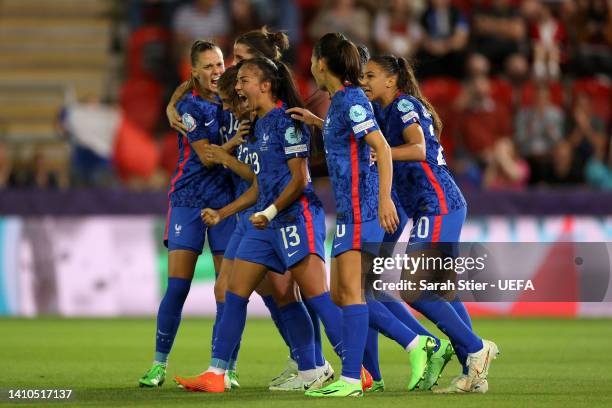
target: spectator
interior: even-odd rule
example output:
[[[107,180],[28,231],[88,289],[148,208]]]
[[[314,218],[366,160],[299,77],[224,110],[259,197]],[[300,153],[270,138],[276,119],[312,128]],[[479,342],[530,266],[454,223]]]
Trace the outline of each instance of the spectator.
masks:
[[[605,124],[603,120],[594,114],[591,108],[591,102],[586,94],[578,94],[576,98],[575,105],[568,126],[567,138],[575,152],[577,161],[580,165],[585,166],[587,162],[595,152],[595,147],[605,143]]]
[[[492,152],[491,159],[484,174],[483,187],[487,189],[522,190],[526,187],[529,177],[529,167],[526,161],[519,157],[512,140],[508,138],[504,138],[497,142]]]
[[[530,72],[528,58],[523,54],[517,53],[509,56],[506,60],[503,73],[502,78],[508,82],[511,88],[511,106],[514,113],[520,104],[524,86],[530,80]]]
[[[564,116],[562,111],[550,102],[550,98],[548,86],[542,85],[537,88],[534,106],[523,108],[517,114],[515,126],[515,141],[520,151],[521,155],[527,159],[531,171],[530,184],[535,184],[548,180],[553,158],[552,152],[554,146],[561,140]],[[565,147],[561,147],[557,153],[561,158],[565,158],[566,152],[560,150]]]
[[[534,63],[534,74],[537,79],[558,79],[560,72],[561,46],[566,37],[564,26],[553,16],[551,8],[549,5],[542,4],[539,9],[538,18],[531,30],[531,36],[533,45]]]
[[[419,25],[413,18],[414,15],[411,2],[407,0],[392,0],[389,7],[379,12],[376,16],[374,26],[374,35],[377,49],[383,54],[392,54],[398,57],[409,58],[418,48],[421,37],[421,30]]]
[[[480,162],[481,167],[485,167],[490,160],[494,147],[500,139],[511,137],[511,116],[509,110],[504,106],[495,102],[491,95],[491,86],[489,78],[485,76],[479,76],[470,80],[467,84],[462,95],[458,99],[456,106],[460,120],[458,125],[460,138],[465,149]]]
[[[424,77],[430,76],[449,75],[457,77],[462,75],[463,61],[468,40],[469,34],[468,22],[459,9],[450,4],[450,0],[431,0],[430,5],[421,18],[421,24],[424,30],[421,51],[418,56],[419,64],[419,76]]]
[[[585,177],[588,183],[592,186],[599,189],[608,191],[612,190],[612,168],[609,161],[605,164],[605,156],[606,140],[603,138],[594,139],[594,153],[587,163],[585,169]]]
[[[230,2],[231,20],[231,25],[233,33],[243,33],[257,28],[261,25],[255,15],[255,9],[250,0],[234,0]]]
[[[576,160],[570,143],[564,140],[555,145],[552,151],[552,172],[546,181],[554,185],[565,185],[567,186],[581,184],[584,182],[583,169]]]
[[[228,37],[231,28],[230,23],[230,18],[226,9],[220,0],[195,0],[193,3],[181,5],[177,10],[172,24],[177,43],[177,50],[181,56],[186,53],[182,52],[188,48],[194,40],[201,39],[212,40],[223,49],[228,45]]]
[[[526,36],[526,27],[518,9],[511,5],[509,0],[492,0],[492,4],[486,8],[480,8],[475,11],[473,15],[473,45],[477,51],[485,55],[494,64],[494,71],[497,72],[502,68],[507,57],[520,51],[525,44]]]
[[[362,44],[369,47],[371,34],[370,29],[370,19],[369,15],[364,9],[356,7],[354,0],[327,0],[321,11],[315,18],[310,27],[309,33],[312,40],[316,41],[325,34],[331,32],[342,32],[350,40],[358,44]]]
[[[612,70],[612,53],[609,51],[612,46],[612,7],[607,0],[584,0],[576,2],[575,9],[568,12],[574,30],[575,38],[575,53],[572,64],[577,74],[583,76],[590,76],[600,73],[604,73],[609,74]]]
[[[472,53],[467,57],[465,66],[466,74],[466,78],[476,78],[482,76],[489,76],[490,70],[490,63],[484,55],[476,53]]]

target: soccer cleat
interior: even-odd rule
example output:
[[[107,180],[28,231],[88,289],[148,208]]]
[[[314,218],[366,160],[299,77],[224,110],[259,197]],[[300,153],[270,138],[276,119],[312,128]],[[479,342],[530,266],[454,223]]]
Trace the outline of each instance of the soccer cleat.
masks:
[[[274,385],[268,387],[270,391],[302,391],[314,390],[319,389],[323,387],[323,383],[321,381],[321,377],[308,381],[303,379],[301,375],[298,375],[287,379],[285,382]]]
[[[449,386],[443,388],[435,389],[433,392],[436,394],[442,394],[465,393],[486,393],[488,390],[488,381],[485,379],[480,381],[476,384],[474,386],[470,386],[470,382],[468,376],[464,374],[454,378],[451,382]]]
[[[166,366],[160,363],[154,363],[152,367],[139,379],[139,387],[158,387],[162,386],[165,381],[166,371]]]
[[[343,380],[339,380],[331,384],[322,388],[314,390],[310,390],[305,393],[306,396],[313,397],[323,398],[336,397],[362,397],[363,393],[362,384],[358,383],[351,384]]]
[[[362,386],[362,390],[365,391],[371,387],[372,387],[373,383],[373,378],[369,372],[369,371],[365,369],[366,368],[362,366],[361,370],[360,375]]]
[[[221,393],[225,391],[225,374],[217,374],[208,371],[198,376],[185,378],[177,376],[174,378],[175,382],[184,388],[189,391],[200,392]]]
[[[229,382],[230,387],[228,388],[232,389],[240,388],[240,385],[238,381],[238,375],[236,370],[229,370],[227,371],[226,372],[226,379],[227,377],[226,384],[226,390],[227,388],[227,382]]]
[[[320,375],[319,373],[319,378],[322,384],[324,384],[329,381],[334,379],[335,375],[334,369],[328,361],[325,361],[325,362],[324,366],[318,368]]]
[[[378,381],[373,381],[372,386],[367,389],[366,390],[367,393],[379,392],[383,392],[385,389],[385,387],[384,380],[382,379]]]
[[[436,385],[445,367],[451,359],[454,351],[452,346],[448,340],[440,339],[440,348],[432,354],[430,362],[426,368],[423,381],[420,383],[419,388],[423,390],[429,390]]]
[[[418,346],[409,352],[409,361],[411,369],[411,374],[408,386],[408,390],[413,390],[419,387],[424,378],[426,369],[429,364],[436,344],[434,339],[428,336],[418,336]]]
[[[297,364],[293,359],[289,358],[287,361],[287,365],[283,372],[282,372],[277,376],[273,378],[269,384],[269,386],[277,385],[284,382],[289,379],[298,375],[298,368]]]
[[[488,375],[488,371],[491,363],[497,356],[499,354],[499,350],[496,344],[488,340],[483,340],[483,348],[477,352],[468,354],[467,364],[468,366],[468,379],[471,385],[479,384],[482,380],[486,380]]]

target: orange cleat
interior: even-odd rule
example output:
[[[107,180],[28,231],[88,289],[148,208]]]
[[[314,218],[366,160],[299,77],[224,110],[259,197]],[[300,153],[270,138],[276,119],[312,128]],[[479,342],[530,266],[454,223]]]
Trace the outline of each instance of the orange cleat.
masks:
[[[361,377],[362,387],[363,391],[365,391],[373,386],[373,378],[369,372],[362,366],[361,371]]]
[[[224,374],[216,374],[207,371],[200,375],[195,377],[190,377],[186,378],[177,376],[174,378],[175,382],[187,390],[197,392],[203,392],[220,393],[225,391],[224,378]]]

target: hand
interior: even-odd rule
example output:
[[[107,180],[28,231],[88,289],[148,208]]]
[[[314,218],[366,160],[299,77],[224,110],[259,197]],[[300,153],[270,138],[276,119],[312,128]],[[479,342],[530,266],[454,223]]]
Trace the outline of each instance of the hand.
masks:
[[[249,218],[249,220],[253,225],[255,228],[260,229],[265,229],[269,223],[269,222],[268,218],[261,214],[258,215],[254,214]]]
[[[380,224],[386,232],[391,234],[395,232],[399,224],[399,220],[395,206],[393,202],[390,197],[383,199],[379,203],[379,220]]]
[[[170,127],[174,129],[180,133],[184,136],[187,136],[187,128],[182,122],[181,117],[173,104],[169,104],[166,109],[166,113]]]
[[[220,146],[213,144],[209,144],[204,146],[204,155],[205,159],[208,164],[223,164],[226,159],[231,156]]]
[[[218,224],[221,220],[221,218],[218,211],[210,208],[206,208],[202,210],[201,211],[201,217],[204,222],[207,226],[211,227]]]
[[[240,143],[244,142],[244,140],[249,133],[250,131],[251,125],[251,121],[242,121],[240,124],[237,132],[233,139],[239,137],[241,141]]]
[[[321,128],[323,123],[322,119],[313,114],[312,112],[305,108],[294,107],[285,111],[290,114],[292,119],[296,119],[310,126],[316,126]]]

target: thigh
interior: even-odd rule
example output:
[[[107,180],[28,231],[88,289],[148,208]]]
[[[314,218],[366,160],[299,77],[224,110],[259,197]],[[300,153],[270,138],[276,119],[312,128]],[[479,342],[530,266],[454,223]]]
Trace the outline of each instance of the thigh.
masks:
[[[195,267],[199,254],[190,250],[184,250],[173,250],[168,252],[168,277],[187,279],[191,280],[193,278]]]
[[[245,298],[249,298],[252,293],[257,287],[267,272],[267,268],[263,265],[239,259],[235,259],[232,270],[230,274],[228,285],[228,291]]]
[[[269,228],[262,230],[253,228],[248,230],[244,236],[236,252],[236,256],[235,261],[239,259],[245,261],[260,264],[264,266],[268,269],[281,274],[286,271],[286,266],[283,259],[279,255],[277,248],[277,231]]]
[[[208,232],[209,246],[213,255],[222,255],[225,251],[236,226],[236,217],[228,217],[213,227],[209,228]]]
[[[278,307],[281,307],[299,300],[299,296],[295,287],[295,283],[291,272],[287,272],[283,274],[273,273],[275,272],[269,272],[261,283],[267,282],[270,292],[274,299]]]
[[[309,255],[290,269],[293,276],[303,294],[307,298],[318,296],[328,291],[326,275],[325,264],[319,256],[315,255]]]
[[[228,289],[229,281],[233,267],[233,260],[226,259],[224,258],[221,264],[220,270],[215,282],[214,290],[215,296],[216,301],[221,302],[225,302],[225,293]]]

